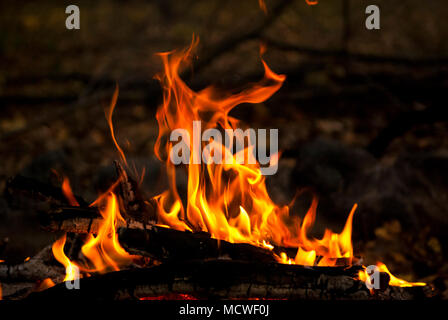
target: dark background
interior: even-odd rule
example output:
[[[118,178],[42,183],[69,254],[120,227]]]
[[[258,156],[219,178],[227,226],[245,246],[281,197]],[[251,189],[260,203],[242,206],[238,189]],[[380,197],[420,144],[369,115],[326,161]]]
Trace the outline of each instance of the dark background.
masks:
[[[279,128],[279,141],[283,154],[278,173],[268,179],[269,190],[277,203],[289,203],[298,188],[310,187],[320,198],[316,229],[317,235],[327,226],[339,233],[353,204],[360,204],[354,219],[355,254],[364,256],[368,264],[382,259],[392,271],[409,280],[422,280],[434,283],[448,296],[447,230],[448,220],[448,129],[445,100],[448,84],[448,2],[440,0],[370,1],[346,0],[319,1],[318,5],[308,6],[304,0],[286,1],[267,0],[268,16],[259,9],[257,0],[237,1],[206,0],[202,1],[83,1],[67,2],[41,1],[0,1],[0,189],[2,193],[8,177],[20,174],[60,186],[51,169],[69,177],[76,193],[92,201],[99,187],[113,175],[112,161],[117,158],[104,116],[104,107],[108,105],[116,83],[121,87],[114,119],[117,138],[130,160],[147,169],[145,184],[149,194],[154,194],[161,186],[158,162],[154,160],[153,147],[157,133],[155,111],[161,100],[161,89],[152,76],[161,70],[160,60],[153,53],[185,47],[189,44],[193,33],[200,38],[194,69],[185,79],[196,90],[212,84],[226,88],[239,88],[262,77],[259,50],[260,39],[267,44],[266,60],[273,70],[288,75],[285,84],[271,99],[262,104],[241,106],[231,112],[253,128]],[[39,230],[34,211],[12,208],[3,196],[0,200],[0,259],[13,263],[21,261],[55,240],[56,236]],[[365,30],[365,8],[372,3],[381,8],[381,30]],[[81,11],[81,30],[65,29],[65,6],[77,4]]]

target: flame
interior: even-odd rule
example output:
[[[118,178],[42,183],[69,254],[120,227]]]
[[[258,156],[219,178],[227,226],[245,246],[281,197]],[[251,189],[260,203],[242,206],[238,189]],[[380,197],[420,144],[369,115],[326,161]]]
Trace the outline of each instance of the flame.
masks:
[[[317,5],[318,3],[318,1],[316,0],[314,1],[310,0],[306,0],[306,3],[311,6],[313,5]]]
[[[112,115],[115,108],[118,97],[119,89],[117,84],[111,102],[108,109],[105,110],[105,114],[108,125],[109,125],[111,137],[115,146],[117,149],[119,153],[121,159],[125,165],[127,165],[127,161],[125,155],[123,151],[119,145],[115,137],[114,129],[112,119]]]
[[[120,214],[116,196],[110,192],[106,199],[107,203],[104,209],[99,209],[103,218],[97,235],[89,234],[87,240],[80,250],[88,261],[85,265],[78,264],[71,261],[65,254],[63,250],[66,240],[66,234],[54,243],[52,249],[56,260],[63,264],[66,269],[66,276],[64,281],[71,281],[76,279],[76,272],[75,267],[84,272],[91,273],[97,272],[102,273],[120,270],[120,267],[128,265],[133,261],[133,256],[127,253],[121,246],[118,241],[118,236],[116,232],[116,226],[119,221],[124,222],[124,220]]]
[[[312,204],[299,229],[300,221],[297,217],[290,216],[288,206],[278,206],[271,199],[267,191],[264,178],[256,161],[243,163],[239,159],[249,159],[255,144],[249,141],[242,150],[235,152],[220,141],[210,140],[209,144],[215,152],[222,152],[223,157],[228,160],[221,164],[205,161],[212,157],[211,152],[205,157],[204,164],[197,161],[201,155],[196,153],[194,146],[198,146],[195,122],[205,129],[216,128],[225,132],[238,129],[239,121],[228,114],[232,109],[242,103],[262,103],[273,95],[283,84],[285,76],[274,73],[261,56],[261,62],[264,69],[264,78],[237,93],[231,94],[220,92],[215,87],[208,87],[198,92],[192,91],[179,76],[180,65],[188,65],[198,40],[193,38],[191,46],[182,51],[159,53],[165,71],[157,76],[164,90],[163,102],[155,115],[159,125],[159,133],[155,146],[155,153],[160,160],[165,161],[170,189],[153,199],[157,201],[160,222],[178,230],[206,231],[214,238],[231,242],[244,242],[272,249],[274,245],[299,248],[295,259],[288,258],[285,253],[278,256],[280,262],[313,265],[318,255],[323,256],[318,265],[330,266],[335,264],[337,258],[353,258],[353,251],[351,241],[352,220],[356,205],[352,209],[342,233],[336,234],[327,229],[322,239],[308,239],[307,234],[315,219],[316,199]],[[174,145],[167,138],[172,131],[179,128],[185,129],[189,134],[189,146],[193,146],[187,167],[188,183],[186,207],[184,206],[176,184],[175,166],[169,157]],[[264,52],[266,47],[260,46],[260,57]],[[274,155],[274,161],[278,161],[278,155]]]
[[[321,239],[309,238],[308,234],[316,219],[317,199],[313,200],[303,220],[290,214],[290,205],[280,206],[274,203],[268,194],[260,164],[253,157],[255,142],[243,136],[230,136],[243,146],[240,150],[233,151],[233,145],[228,146],[217,139],[201,142],[200,129],[217,129],[224,133],[235,132],[242,124],[228,113],[237,105],[263,103],[279,90],[286,77],[271,70],[262,57],[266,47],[260,47],[260,57],[264,72],[264,78],[235,93],[222,92],[211,86],[197,92],[193,91],[179,76],[180,67],[188,66],[198,41],[194,36],[191,45],[184,50],[159,53],[165,70],[156,76],[163,88],[163,101],[155,114],[160,129],[154,148],[155,154],[165,165],[169,188],[153,198],[157,206],[157,224],[182,231],[207,232],[215,239],[238,243],[247,243],[272,250],[277,246],[298,248],[294,259],[283,252],[275,255],[280,263],[313,266],[335,266],[338,258],[344,258],[350,265],[353,259],[352,234],[353,216],[358,204],[353,207],[340,234],[327,229]],[[104,194],[100,196],[89,206],[98,206],[103,219],[97,235],[90,234],[81,250],[88,262],[81,266],[70,261],[63,252],[65,236],[53,244],[53,254],[67,269],[66,281],[75,279],[70,267],[75,265],[86,273],[117,271],[122,267],[130,264],[134,257],[128,254],[119,244],[116,225],[124,220],[120,213],[117,198],[113,191],[122,177]],[[169,138],[175,129],[184,129],[182,138],[186,139],[190,153],[181,155],[188,163],[184,168],[188,177],[186,195],[182,195],[177,186],[177,166],[169,159],[175,145]],[[112,121],[112,116],[118,97],[117,87],[106,115],[112,138],[123,163],[127,166],[126,158],[115,137]],[[75,200],[68,181],[64,179],[63,190],[69,201]],[[420,285],[395,278],[391,275],[391,285]],[[223,164],[210,161],[217,154],[221,154],[225,160]],[[197,154],[195,147],[200,149],[205,145],[209,153]],[[280,155],[272,154],[271,162],[277,163]],[[381,264],[380,269],[390,274],[385,265]],[[359,278],[366,277],[360,273]]]
[[[66,176],[65,178],[64,176],[62,186],[62,191],[63,193],[70,205],[75,206],[79,206],[79,204],[74,195],[71,188],[69,180]]]
[[[71,281],[76,279],[76,274],[75,269],[76,265],[70,261],[70,259],[66,256],[64,252],[64,248],[66,241],[66,234],[59,239],[55,241],[52,247],[52,250],[53,254],[57,261],[61,263],[65,267],[66,271],[66,275],[63,281]]]
[[[198,155],[191,151],[188,169],[188,192],[186,209],[183,205],[176,184],[175,167],[168,156],[166,159],[167,174],[171,187],[160,197],[155,197],[160,203],[158,208],[171,207],[169,220],[164,210],[158,210],[162,221],[175,228],[209,232],[215,238],[235,242],[246,242],[255,244],[268,243],[275,239],[279,243],[292,237],[282,223],[278,224],[282,218],[288,216],[288,207],[277,207],[269,197],[258,164],[243,165],[237,161],[237,157],[248,155],[253,145],[248,146],[235,155],[216,141],[210,141],[215,150],[221,150],[227,159],[231,159],[230,164],[198,164]],[[214,88],[209,87],[199,92],[192,91],[179,76],[178,72],[181,63],[188,63],[197,41],[193,39],[191,46],[182,52],[159,53],[164,65],[164,73],[158,76],[164,90],[164,99],[156,114],[159,127],[159,135],[155,145],[155,153],[160,160],[166,155],[170,153],[173,146],[171,142],[163,143],[163,141],[174,129],[181,128],[185,129],[193,136],[193,122],[198,121],[206,128],[236,129],[238,121],[227,114],[237,105],[243,103],[260,103],[267,99],[281,87],[286,76],[274,74],[262,60],[265,71],[265,77],[247,89],[232,95],[223,95]],[[278,234],[274,228],[277,224],[284,229]],[[204,114],[211,115],[208,120]]]
[[[2,286],[0,282],[0,301],[3,300]]]
[[[125,222],[119,211],[117,199],[114,193],[110,193],[107,198],[107,203],[105,209],[99,209],[103,219],[97,235],[89,234],[87,242],[83,246],[81,250],[83,254],[93,265],[93,267],[82,268],[83,271],[88,272],[98,272],[102,273],[110,271],[116,271],[120,270],[120,266],[129,265],[132,261],[133,257],[124,250],[119,243],[118,239],[118,235],[116,231],[116,226],[119,221]]]
[[[267,15],[268,11],[267,10],[266,4],[264,0],[258,0],[260,9]]]
[[[52,279],[48,278],[47,278],[40,282],[39,284],[35,291],[39,292],[45,290],[54,286],[55,286],[55,284]]]
[[[392,286],[407,287],[420,286],[424,286],[427,284],[423,282],[409,282],[402,279],[400,279],[396,277],[390,272],[385,264],[381,262],[377,262],[376,266],[378,267],[379,272],[383,272],[388,274],[390,277],[389,285]],[[371,280],[370,276],[365,268],[363,269],[365,270],[360,270],[358,274],[358,276],[359,280],[363,281],[367,281],[371,284]]]
[[[306,251],[300,247],[299,248],[297,254],[294,261],[296,265],[297,264],[308,266],[313,266],[316,259],[316,250]]]
[[[419,282],[408,282],[404,280],[398,278],[392,275],[384,263],[379,262],[378,261],[377,266],[381,272],[389,273],[390,279],[389,285],[396,286],[404,287],[421,286],[425,286],[426,284],[427,283]]]

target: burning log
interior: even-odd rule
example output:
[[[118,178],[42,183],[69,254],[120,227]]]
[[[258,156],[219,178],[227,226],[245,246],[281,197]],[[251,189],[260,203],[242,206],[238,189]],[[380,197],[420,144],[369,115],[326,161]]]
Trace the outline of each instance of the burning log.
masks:
[[[76,233],[90,233],[97,234],[103,219],[97,207],[61,206],[41,215],[41,224],[44,229],[53,232],[57,232],[62,231]],[[154,222],[145,223],[129,217],[125,222],[119,221],[118,222],[117,228],[143,229],[148,229],[156,227]]]
[[[120,228],[119,235],[120,243],[132,254],[138,254],[151,257],[160,261],[170,260],[203,259],[217,258],[219,257],[242,260],[250,260],[255,259],[261,262],[275,262],[276,258],[270,250],[242,243],[238,244],[213,239],[205,232],[198,233],[184,232],[157,226],[153,222],[145,223],[129,216],[124,223],[120,221],[116,227]],[[41,183],[35,180],[19,176],[10,180],[7,189],[11,196],[18,194],[22,194],[39,202],[50,204],[54,207],[47,212],[42,211],[41,218],[42,227],[48,231],[57,232],[62,231],[74,233],[97,233],[103,220],[97,207],[82,207],[61,205],[65,200],[61,190]],[[125,190],[127,207],[131,202],[140,207],[141,201],[136,202],[137,196],[135,184],[125,173],[124,169],[115,161],[118,173],[123,177],[121,184]],[[281,248],[282,251],[290,251],[295,254],[296,248]],[[81,203],[87,203],[77,195],[76,199]]]
[[[147,256],[160,261],[220,258],[249,261],[256,259],[261,262],[277,262],[279,255],[283,252],[290,256],[295,256],[299,248],[291,247],[273,246],[273,250],[244,243],[231,243],[227,241],[214,239],[206,232],[179,231],[151,223],[143,223],[131,218],[123,222],[119,221],[117,226],[120,244],[131,254]],[[102,223],[102,218],[96,207],[86,207],[88,208],[64,206],[54,210],[42,217],[42,227],[50,232],[91,233],[96,234]],[[348,258],[338,258],[336,262],[337,266],[361,265],[361,258],[353,257],[350,262]],[[320,261],[321,257],[317,257],[316,264]]]
[[[275,262],[276,260],[273,254],[270,250],[243,243],[232,243],[211,238],[209,234],[204,232],[196,233],[179,231],[151,224],[144,224],[134,219],[130,219],[118,226],[119,241],[129,253],[148,256],[160,261],[198,259],[223,258],[249,261],[255,259],[261,262]],[[45,229],[51,231],[63,231],[77,233],[97,233],[102,220],[97,208],[61,207],[47,216],[46,221],[42,222]],[[282,248],[283,252],[288,249]],[[293,247],[291,250],[296,251]]]
[[[179,231],[129,218],[128,220],[117,220],[119,241],[129,253],[150,257],[165,262],[161,266],[139,269],[134,268],[81,279],[81,285],[85,290],[67,290],[63,283],[49,289],[31,294],[30,299],[64,298],[77,299],[133,299],[149,297],[168,296],[175,294],[187,294],[199,298],[244,298],[300,299],[412,299],[425,296],[426,287],[414,287],[410,288],[388,287],[370,294],[363,281],[355,280],[362,266],[339,267],[309,267],[279,264],[274,254],[287,248],[275,248],[270,250],[244,243],[232,243],[211,238],[209,234]],[[60,206],[44,215],[42,223],[47,230],[81,233],[97,233],[102,222],[102,215],[97,207],[80,207]],[[47,247],[47,251],[35,257],[23,265],[0,268],[0,278],[22,281],[40,280],[44,277],[52,279],[61,279],[62,270],[52,269],[40,256],[48,257],[51,253]]]
[[[150,229],[144,230],[121,228],[119,231],[119,238],[120,242],[129,253],[147,256],[154,258],[160,261],[182,261],[194,259],[214,259],[212,258],[248,261],[257,261],[260,263],[268,263],[277,262],[274,254],[269,250],[243,243],[232,243],[221,240],[221,241],[211,238],[209,234],[202,232],[198,233],[184,232],[166,228],[154,226]]]
[[[275,257],[284,251],[289,256],[295,256],[298,248],[290,248],[275,246],[272,251],[264,248],[255,246],[245,243],[232,243],[211,238],[209,234],[204,232],[184,232],[157,226],[155,221],[147,219],[154,207],[143,202],[136,183],[126,172],[120,164],[115,161],[117,172],[120,177],[120,192],[124,201],[123,205],[128,208],[135,206],[134,211],[142,210],[146,210],[144,214],[135,213],[131,215],[127,214],[125,222],[117,220],[119,231],[119,241],[129,253],[148,256],[159,261],[220,258],[250,261],[254,259],[261,262],[275,262],[279,260]],[[18,195],[30,198],[37,203],[41,213],[41,224],[44,229],[53,232],[58,232],[62,231],[79,234],[90,233],[96,234],[101,226],[103,219],[97,207],[88,207],[85,200],[78,196],[74,196],[82,206],[67,206],[65,197],[60,189],[47,185],[33,179],[17,176],[9,181],[6,189],[11,199]],[[345,266],[351,264],[344,258],[340,258],[335,264]],[[360,264],[356,257],[351,263]]]
[[[339,300],[350,299],[355,300],[378,299],[413,299],[426,297],[422,287],[405,288],[395,287],[390,287],[383,291],[371,295],[363,282],[355,279],[356,274],[361,267],[306,267],[294,265],[240,261],[216,260],[190,260],[192,261],[166,263],[148,268],[119,271],[102,275],[97,275],[79,280],[81,290],[67,290],[64,282],[42,292],[32,293],[29,297],[30,301],[60,300],[71,299],[68,301],[79,300],[135,300],[144,298],[170,296],[177,294],[187,294],[198,299],[243,299],[256,298],[279,299],[300,299]]]

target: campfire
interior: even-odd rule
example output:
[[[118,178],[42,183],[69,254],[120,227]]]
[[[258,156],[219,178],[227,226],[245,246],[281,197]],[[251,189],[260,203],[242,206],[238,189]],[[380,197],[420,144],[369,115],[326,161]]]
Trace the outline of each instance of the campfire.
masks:
[[[237,92],[227,92],[211,86],[196,92],[181,79],[180,71],[189,66],[198,41],[195,37],[190,46],[183,50],[159,53],[164,69],[157,77],[163,89],[163,101],[156,113],[159,132],[153,151],[164,166],[170,187],[155,197],[147,197],[141,187],[144,172],[140,172],[129,162],[114,133],[113,116],[119,93],[118,86],[106,111],[106,117],[119,159],[114,162],[118,179],[91,204],[73,193],[68,179],[63,176],[60,190],[20,175],[10,179],[5,190],[12,197],[28,197],[39,203],[42,227],[51,232],[65,232],[62,237],[23,264],[12,266],[0,263],[4,299],[138,299],[143,300],[168,299],[408,299],[427,296],[430,288],[423,282],[410,282],[394,277],[383,262],[367,267],[352,248],[352,229],[356,224],[357,204],[353,206],[340,233],[327,229],[321,239],[309,235],[317,216],[317,201],[316,197],[302,219],[290,212],[295,199],[288,205],[278,205],[270,198],[262,169],[277,167],[280,153],[271,146],[269,162],[254,156],[257,145],[241,122],[229,114],[232,109],[242,104],[256,104],[267,100],[281,88],[286,77],[274,72],[263,59],[264,47],[259,53],[265,77]],[[186,191],[178,188],[178,178],[183,173],[188,179]],[[35,282],[34,288],[24,290],[21,282]],[[173,155],[178,157],[178,163],[173,162]],[[174,140],[172,132],[178,132]],[[223,135],[230,144],[224,143]]]

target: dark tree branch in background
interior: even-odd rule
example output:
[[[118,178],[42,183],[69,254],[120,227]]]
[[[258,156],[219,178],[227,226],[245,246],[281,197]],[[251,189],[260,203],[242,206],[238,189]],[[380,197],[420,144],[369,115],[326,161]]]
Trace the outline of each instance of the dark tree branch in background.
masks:
[[[269,47],[284,51],[290,51],[310,56],[310,57],[325,58],[334,58],[341,59],[347,57],[352,61],[364,63],[372,63],[393,64],[401,66],[414,67],[431,67],[444,66],[448,65],[448,57],[432,58],[412,58],[408,57],[386,56],[351,52],[347,53],[343,50],[333,49],[325,49],[315,48],[288,43],[272,39],[273,38],[263,38]]]
[[[349,49],[349,45],[351,33],[350,22],[351,19],[350,14],[350,0],[342,0],[343,25],[342,38],[342,47],[348,55]]]
[[[232,50],[245,41],[260,37],[263,31],[270,27],[281,15],[287,7],[295,1],[289,0],[278,0],[273,8],[270,9],[266,18],[257,22],[250,21],[250,23],[242,27],[240,26],[236,28],[226,36],[216,46],[207,48],[207,49],[198,61],[194,66],[195,73],[206,67],[214,60],[226,53]]]
[[[271,10],[267,17],[255,23],[251,22],[243,28],[238,28],[233,31],[216,46],[208,48],[197,64],[195,64],[195,72],[208,66],[214,59],[231,50],[243,42],[257,37],[276,20],[293,0],[279,0]],[[99,92],[93,93],[93,89],[97,87],[98,83],[107,82],[107,84],[116,80],[106,79],[103,74],[101,77],[89,78],[87,87],[83,91],[78,97],[76,101],[64,108],[60,108],[56,111],[38,117],[25,127],[7,133],[0,136],[0,141],[13,138],[29,132],[41,126],[46,123],[63,117],[70,114],[76,109],[85,108],[92,105],[88,103],[112,94],[108,92]],[[12,96],[10,97],[0,97],[0,105],[5,104],[17,103],[30,104],[54,102],[65,102],[72,101],[77,98],[73,96],[61,96],[53,98],[41,97],[39,102],[39,97],[19,96]],[[151,84],[146,87],[147,95],[157,96],[161,92],[160,87]],[[188,71],[183,76],[188,77]]]

